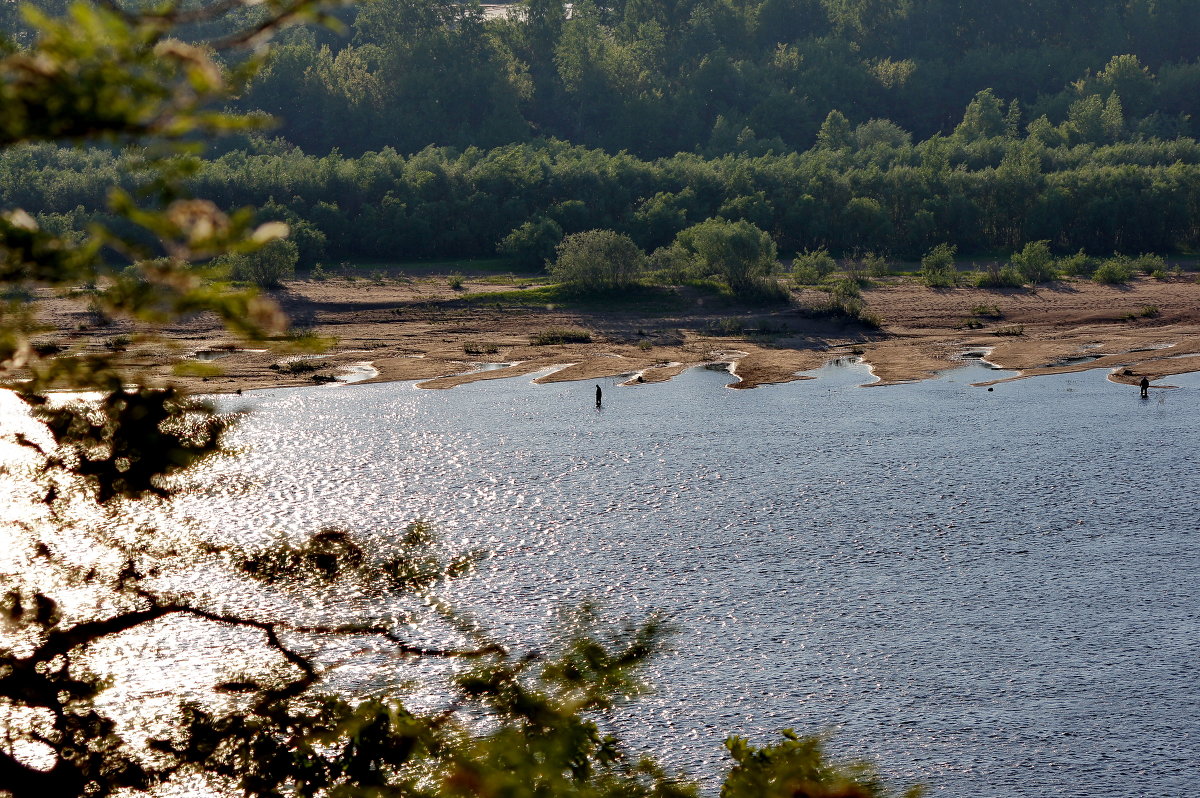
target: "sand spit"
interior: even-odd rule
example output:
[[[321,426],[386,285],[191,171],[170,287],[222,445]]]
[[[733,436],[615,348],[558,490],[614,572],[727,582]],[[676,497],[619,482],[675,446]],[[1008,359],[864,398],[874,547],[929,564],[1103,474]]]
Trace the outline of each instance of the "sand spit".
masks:
[[[786,306],[742,308],[679,288],[668,310],[651,315],[617,307],[588,312],[536,305],[499,306],[484,300],[499,287],[492,281],[466,282],[467,296],[449,289],[444,279],[429,277],[376,284],[363,281],[295,281],[277,296],[286,311],[318,335],[336,341],[312,371],[292,372],[280,352],[247,349],[225,335],[213,318],[199,317],[173,327],[155,342],[135,343],[124,356],[126,363],[153,378],[170,379],[203,394],[322,383],[367,362],[379,373],[363,382],[415,381],[424,389],[443,389],[478,381],[535,374],[537,383],[621,378],[629,386],[668,381],[690,367],[730,362],[730,388],[745,389],[808,378],[803,374],[839,357],[861,357],[882,386],[922,380],[964,364],[963,352],[989,350],[987,361],[1019,373],[1009,379],[1104,368],[1122,384],[1200,370],[1200,285],[1189,276],[1160,280],[1141,278],[1118,288],[1079,280],[1033,289],[930,289],[909,278],[887,278],[862,293],[868,308],[884,321],[877,331],[805,311],[828,298],[805,288]],[[52,330],[46,339],[78,351],[103,348],[114,338],[139,332],[127,323],[88,328],[77,307],[48,297],[42,318]],[[531,346],[531,335],[553,327],[581,327],[591,332],[592,342]],[[729,336],[709,334],[732,318],[769,333]]]

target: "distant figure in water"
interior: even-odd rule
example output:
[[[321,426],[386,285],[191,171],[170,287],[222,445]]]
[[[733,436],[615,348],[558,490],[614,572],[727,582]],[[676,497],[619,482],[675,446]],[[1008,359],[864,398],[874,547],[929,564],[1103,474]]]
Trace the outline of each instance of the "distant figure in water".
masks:
[[[1140,388],[1140,396],[1144,399],[1148,398],[1148,391],[1150,383],[1147,377],[1143,376],[1139,384]]]
[[[597,384],[595,393],[596,403],[597,408],[601,407],[602,403],[602,392],[601,387]]]

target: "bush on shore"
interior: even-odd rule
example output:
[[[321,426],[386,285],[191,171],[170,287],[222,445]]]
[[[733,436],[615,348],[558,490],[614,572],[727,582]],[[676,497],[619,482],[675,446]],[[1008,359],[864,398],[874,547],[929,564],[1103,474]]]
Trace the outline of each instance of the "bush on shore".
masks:
[[[920,275],[928,287],[955,287],[958,283],[958,275],[955,257],[957,250],[957,246],[947,243],[941,243],[932,248],[922,259]]]
[[[594,292],[625,288],[635,283],[645,269],[646,255],[628,236],[609,230],[591,230],[566,236],[555,249],[556,259],[549,266],[549,273],[571,291]]]

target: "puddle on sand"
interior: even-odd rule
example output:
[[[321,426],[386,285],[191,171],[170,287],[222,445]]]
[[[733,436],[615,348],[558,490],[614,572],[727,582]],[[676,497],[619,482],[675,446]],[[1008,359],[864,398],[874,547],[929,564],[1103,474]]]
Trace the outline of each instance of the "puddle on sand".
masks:
[[[977,349],[967,350],[954,355],[951,359],[958,362],[968,364],[972,364],[995,371],[1002,371],[1007,370],[987,359],[994,349],[985,347]]]
[[[1167,342],[1165,343],[1158,343],[1128,350],[1128,353],[1139,353],[1157,351],[1171,348],[1177,345],[1175,342]]]
[[[1068,357],[1057,360],[1040,367],[1041,368],[1058,368],[1086,364],[1099,360],[1101,356],[1095,355],[1081,355]]]
[[[370,362],[365,361],[357,363],[351,364],[345,367],[343,373],[336,375],[336,380],[342,384],[350,384],[372,379],[379,376],[379,372]]]
[[[207,350],[197,350],[189,355],[190,359],[203,362],[209,362],[231,356],[237,350],[229,350],[209,349]]]
[[[461,373],[468,374],[478,373],[501,370],[512,367],[518,364],[518,362],[475,362],[468,364],[472,367],[467,371]]]

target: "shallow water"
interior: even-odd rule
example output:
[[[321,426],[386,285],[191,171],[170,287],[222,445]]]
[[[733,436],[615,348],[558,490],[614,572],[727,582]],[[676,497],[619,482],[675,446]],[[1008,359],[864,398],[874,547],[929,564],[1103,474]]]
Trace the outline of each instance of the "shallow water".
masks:
[[[861,365],[827,366],[815,380],[746,391],[724,390],[729,375],[695,369],[668,383],[620,389],[606,379],[603,411],[594,410],[594,383],[530,384],[531,376],[429,392],[405,383],[270,391],[221,401],[255,411],[234,436],[244,454],[210,467],[201,479],[213,487],[182,498],[177,510],[220,539],[256,540],[333,523],[384,537],[414,518],[430,519],[447,537],[494,551],[477,576],[455,588],[454,598],[512,638],[536,645],[553,610],[594,597],[619,614],[664,610],[680,629],[673,650],[650,674],[658,689],[617,722],[629,740],[711,780],[724,767],[720,740],[732,732],[765,743],[776,729],[837,730],[831,747],[841,756],[869,756],[900,782],[925,782],[934,796],[1180,795],[1199,779],[1197,663],[1200,659],[1200,493],[1196,489],[1200,376],[1171,378],[1178,390],[1154,390],[1148,402],[1096,371],[973,388],[970,383],[1004,375],[973,363],[929,383],[858,389],[872,378]]]

